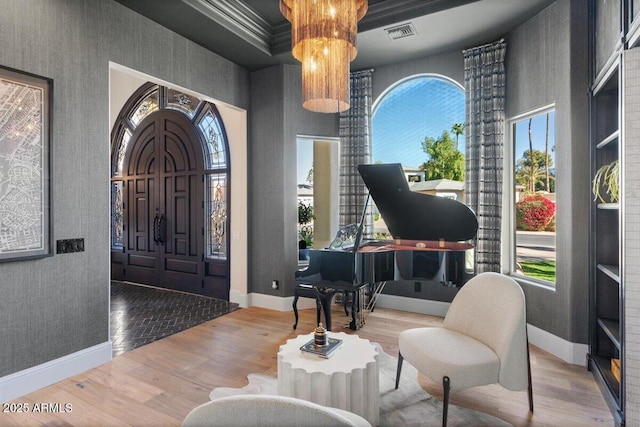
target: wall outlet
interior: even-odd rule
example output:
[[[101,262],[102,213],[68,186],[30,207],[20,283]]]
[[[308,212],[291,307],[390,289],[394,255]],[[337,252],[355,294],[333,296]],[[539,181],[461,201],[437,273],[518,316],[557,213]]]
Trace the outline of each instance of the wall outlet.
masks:
[[[417,292],[421,292],[421,282],[414,282],[414,291]]]
[[[67,253],[80,252],[84,251],[84,238],[75,238],[77,239],[56,240],[56,253],[60,254]]]
[[[278,280],[272,280],[272,289],[276,290],[277,289],[279,288],[279,284]]]

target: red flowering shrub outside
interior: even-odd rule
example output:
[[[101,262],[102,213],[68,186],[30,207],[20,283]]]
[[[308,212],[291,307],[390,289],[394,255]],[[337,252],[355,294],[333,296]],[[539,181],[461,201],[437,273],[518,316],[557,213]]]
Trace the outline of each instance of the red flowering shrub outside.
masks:
[[[555,204],[540,194],[533,194],[523,198],[517,205],[516,213],[517,229],[527,231],[543,231],[548,230],[548,226],[552,223],[555,215]]]

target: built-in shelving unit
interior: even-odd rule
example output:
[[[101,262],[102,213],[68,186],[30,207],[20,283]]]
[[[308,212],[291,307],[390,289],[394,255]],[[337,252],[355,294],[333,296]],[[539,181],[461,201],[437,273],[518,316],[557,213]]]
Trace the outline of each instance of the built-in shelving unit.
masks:
[[[624,203],[621,192],[618,199],[611,200],[602,186],[600,193],[605,200],[595,199],[592,204],[591,257],[591,299],[589,367],[598,383],[618,425],[624,425],[624,370],[620,368],[624,363],[624,326],[623,305],[624,293],[622,243],[622,207]],[[592,0],[591,7],[593,51],[591,57],[593,76],[591,91],[590,119],[591,125],[592,179],[601,167],[619,161],[620,172],[623,167],[623,128],[622,105],[623,96],[622,69],[624,42],[623,9],[626,5],[625,0],[618,1]]]
[[[624,423],[623,401],[623,384],[621,376],[616,373],[613,363],[617,360],[623,363],[623,343],[621,332],[624,328],[622,312],[623,288],[620,274],[621,266],[620,200],[606,201],[595,200],[593,209],[592,256],[592,333],[590,349],[590,367],[600,384],[606,399],[620,425]],[[621,98],[620,69],[621,58],[617,58],[611,65],[613,71],[601,74],[607,80],[595,82],[592,93],[592,118],[593,176],[600,167],[620,160],[620,120],[620,102]]]

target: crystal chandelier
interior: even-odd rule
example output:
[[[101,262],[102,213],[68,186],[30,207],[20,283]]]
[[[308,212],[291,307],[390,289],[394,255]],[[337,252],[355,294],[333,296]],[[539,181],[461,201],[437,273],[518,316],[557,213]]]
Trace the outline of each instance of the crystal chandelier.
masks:
[[[367,11],[367,0],[280,0],[280,9],[285,18],[292,23],[292,54],[302,65],[303,107],[314,112],[332,113],[344,111],[349,108],[349,64],[356,57],[357,51],[355,45],[357,30],[357,23]]]

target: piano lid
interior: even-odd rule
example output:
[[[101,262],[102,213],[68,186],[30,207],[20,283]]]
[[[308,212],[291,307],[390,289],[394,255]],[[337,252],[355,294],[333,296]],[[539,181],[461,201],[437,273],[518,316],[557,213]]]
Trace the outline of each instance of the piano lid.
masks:
[[[359,165],[358,169],[371,195],[393,238],[398,239],[461,241],[472,239],[476,236],[478,225],[477,217],[472,210],[461,202],[446,198],[414,192],[410,190],[401,165],[395,164],[377,164]]]

